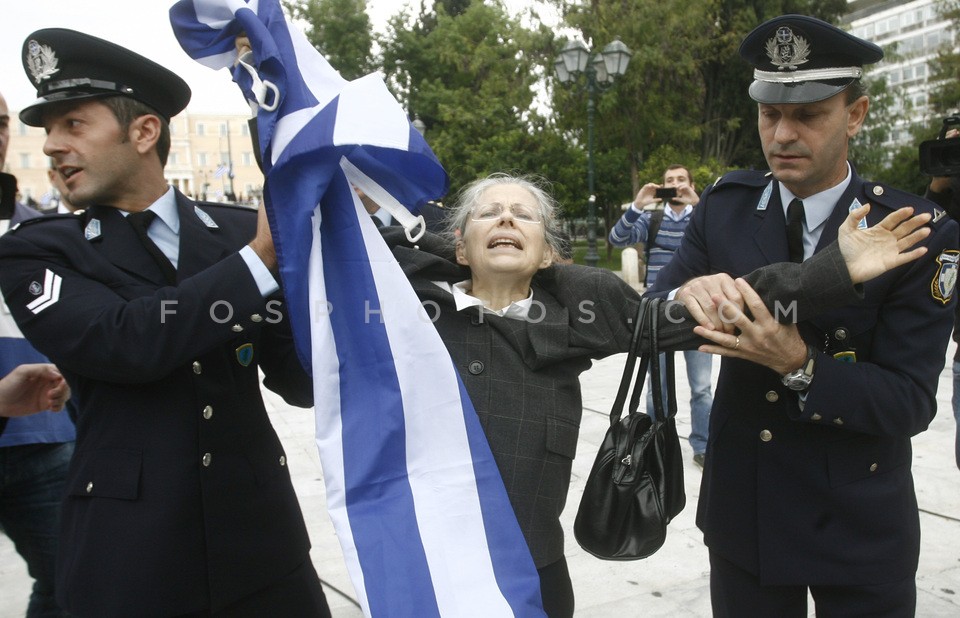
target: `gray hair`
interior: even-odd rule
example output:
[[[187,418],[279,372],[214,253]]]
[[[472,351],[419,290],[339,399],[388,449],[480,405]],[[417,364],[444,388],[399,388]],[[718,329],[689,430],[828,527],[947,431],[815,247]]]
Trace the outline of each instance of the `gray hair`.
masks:
[[[516,185],[533,195],[538,205],[542,219],[544,238],[555,256],[563,256],[566,250],[559,225],[559,205],[547,190],[548,182],[541,177],[532,175],[516,175],[505,173],[494,173],[487,177],[469,183],[458,192],[451,210],[446,219],[446,231],[449,238],[453,239],[457,230],[464,231],[471,213],[480,203],[481,195],[491,187],[503,185]]]

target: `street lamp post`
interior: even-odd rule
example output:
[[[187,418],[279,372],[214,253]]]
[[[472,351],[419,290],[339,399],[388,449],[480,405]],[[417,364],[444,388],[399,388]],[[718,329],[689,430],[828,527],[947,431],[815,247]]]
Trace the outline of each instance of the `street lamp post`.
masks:
[[[587,175],[589,196],[587,204],[587,250],[584,260],[587,265],[596,266],[599,261],[597,249],[596,228],[597,224],[593,153],[594,137],[595,95],[612,86],[615,80],[625,73],[632,53],[624,43],[616,39],[604,48],[602,52],[591,55],[591,52],[582,41],[570,41],[563,48],[554,63],[557,76],[561,83],[574,82],[580,74],[585,75],[588,98],[587,107],[587,141],[588,171]]]

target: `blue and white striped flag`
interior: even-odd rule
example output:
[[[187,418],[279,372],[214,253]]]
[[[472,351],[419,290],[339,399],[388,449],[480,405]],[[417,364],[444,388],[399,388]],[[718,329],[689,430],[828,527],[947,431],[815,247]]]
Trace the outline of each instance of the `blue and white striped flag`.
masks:
[[[181,0],[170,9],[174,32],[189,56],[213,68],[231,67],[237,59],[233,40],[240,31],[248,35],[256,62],[248,58],[234,69],[234,78],[249,101],[258,101],[257,132],[266,177],[264,196],[278,254],[286,298],[301,359],[311,368],[315,387],[317,442],[324,471],[328,505],[362,609],[367,616],[485,616],[543,616],[539,579],[478,420],[450,357],[417,297],[352,189],[360,188],[382,206],[419,205],[446,192],[448,180],[436,158],[378,77],[371,75],[347,83],[285,18],[276,0]],[[400,218],[411,226],[412,215],[404,208]]]

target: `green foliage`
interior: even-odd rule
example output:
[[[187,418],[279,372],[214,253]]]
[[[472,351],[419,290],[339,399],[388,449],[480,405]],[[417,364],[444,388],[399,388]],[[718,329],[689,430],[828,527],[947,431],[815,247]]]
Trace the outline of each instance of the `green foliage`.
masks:
[[[376,42],[381,52],[372,67],[364,0],[285,0],[290,12],[311,25],[310,38],[348,78],[377,67],[410,116],[424,121],[427,140],[450,175],[452,189],[497,170],[540,174],[552,182],[552,190],[570,219],[582,219],[587,213],[588,92],[582,76],[578,83],[559,84],[552,64],[565,41],[542,23],[509,14],[501,0],[442,0],[404,3]],[[756,129],[756,105],[746,94],[753,73],[736,52],[744,36],[760,22],[783,13],[800,13],[834,21],[848,6],[844,0],[538,0],[559,10],[563,20],[558,32],[584,40],[596,52],[618,37],[634,52],[627,73],[610,88],[596,92],[593,156],[598,227],[609,227],[620,214],[620,205],[632,198],[643,183],[659,179],[667,165],[677,162],[690,167],[700,193],[721,174],[733,168],[766,168]],[[908,150],[890,154],[888,145],[901,92],[878,81],[871,83],[871,109],[867,124],[852,144],[851,157],[863,175],[901,186],[916,186]],[[941,109],[945,111],[960,102],[960,56],[945,53],[938,59],[943,87]],[[960,15],[960,0],[944,0],[952,15]],[[524,14],[536,16],[537,6]]]
[[[284,6],[293,18],[306,22],[309,26],[306,33],[308,39],[346,79],[351,80],[370,73],[374,67],[372,52],[373,36],[369,17],[366,12],[367,0],[284,0]]]
[[[934,111],[941,114],[955,113],[960,103],[960,51],[958,51],[958,26],[960,26],[960,0],[945,0],[939,5],[940,15],[951,21],[951,26],[947,35],[948,42],[944,44],[937,57],[930,62],[931,78],[939,84],[931,91],[929,101]]]
[[[422,13],[416,19],[405,13],[391,19],[388,35],[383,41],[383,68],[389,83],[414,116],[418,116],[426,125],[426,138],[451,177],[451,186],[455,189],[470,181],[497,171],[540,173],[555,183],[557,196],[560,200],[584,193],[567,190],[574,169],[582,176],[583,163],[558,132],[534,109],[535,86],[547,57],[552,35],[546,30],[535,31],[524,28],[517,19],[510,17],[501,2],[439,2],[436,13]]]

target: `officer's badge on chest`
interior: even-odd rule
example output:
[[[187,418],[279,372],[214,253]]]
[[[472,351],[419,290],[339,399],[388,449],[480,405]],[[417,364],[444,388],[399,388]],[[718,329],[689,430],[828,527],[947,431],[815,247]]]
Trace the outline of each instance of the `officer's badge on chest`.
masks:
[[[939,267],[931,282],[931,294],[934,299],[946,305],[952,298],[956,285],[958,273],[958,265],[960,265],[960,251],[954,250],[944,250],[937,258],[937,262]]]
[[[252,343],[247,343],[242,345],[235,350],[237,360],[241,366],[248,367],[253,360],[254,350]]]

